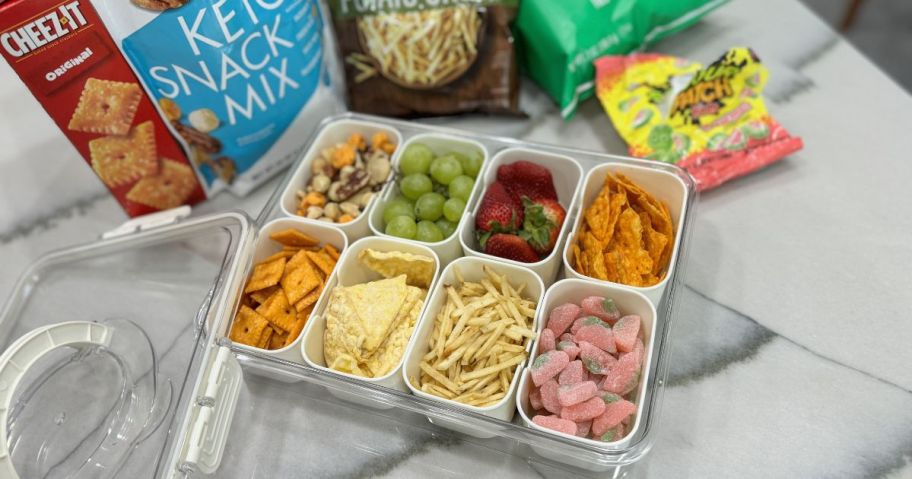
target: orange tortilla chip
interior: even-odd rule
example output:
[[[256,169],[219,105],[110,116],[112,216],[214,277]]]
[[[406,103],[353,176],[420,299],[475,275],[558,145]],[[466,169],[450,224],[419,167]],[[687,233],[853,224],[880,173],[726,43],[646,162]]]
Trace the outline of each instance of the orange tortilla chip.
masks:
[[[270,236],[271,239],[285,246],[296,247],[309,247],[316,246],[320,243],[318,240],[294,228],[290,228],[285,230],[273,233]]]
[[[229,339],[236,342],[256,347],[260,342],[265,330],[269,325],[269,321],[248,306],[241,306],[232,325],[229,335]]]
[[[279,283],[286,266],[286,262],[285,258],[279,258],[272,261],[260,263],[255,266],[244,292],[248,293],[269,287]]]
[[[287,300],[285,292],[281,290],[277,290],[262,304],[255,311],[265,318],[271,325],[284,331],[289,331],[295,321],[296,312]]]

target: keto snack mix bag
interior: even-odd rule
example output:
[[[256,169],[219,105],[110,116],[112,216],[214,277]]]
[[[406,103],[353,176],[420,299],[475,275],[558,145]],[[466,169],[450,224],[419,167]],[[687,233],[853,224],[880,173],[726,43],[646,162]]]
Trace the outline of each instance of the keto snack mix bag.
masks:
[[[802,140],[789,134],[767,111],[761,94],[768,78],[768,71],[753,51],[747,48],[734,48],[706,67],[675,57],[657,54],[638,54],[627,56],[606,56],[596,61],[597,75],[597,95],[620,135],[628,143],[631,156],[678,164],[694,177],[698,190],[706,190],[766,166],[802,148]]]
[[[518,114],[518,81],[512,36],[509,26],[515,15],[519,0],[330,0],[336,33],[344,61],[349,107],[355,111],[388,116],[411,117],[432,116],[471,112]]]
[[[204,192],[180,145],[171,134],[125,59],[120,53],[93,6],[84,0],[10,0],[0,4],[0,52],[72,144],[130,216],[138,216],[205,200]]]
[[[119,46],[172,129],[191,153],[194,165],[209,193],[229,186],[233,192],[243,195],[295,160],[317,122],[342,108],[338,89],[333,90],[336,67],[318,0],[247,0],[227,2],[220,0],[92,0]]]
[[[688,27],[710,11],[723,4],[725,0],[523,0],[515,25],[519,61],[523,71],[548,93],[559,104],[563,118],[571,118],[579,102],[591,97],[594,87],[594,73],[593,60],[607,54],[624,54],[637,50]]]

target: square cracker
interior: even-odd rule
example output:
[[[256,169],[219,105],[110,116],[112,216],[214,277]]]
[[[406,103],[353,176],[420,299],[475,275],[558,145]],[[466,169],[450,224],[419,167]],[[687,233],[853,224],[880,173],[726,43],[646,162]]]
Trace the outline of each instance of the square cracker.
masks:
[[[279,289],[279,287],[277,284],[249,293],[250,299],[258,304],[264,303],[275,291]]]
[[[335,266],[336,261],[323,251],[313,252],[304,250],[304,252],[310,261],[322,271],[326,277],[330,276]]]
[[[262,316],[252,309],[246,306],[241,306],[232,325],[229,338],[233,341],[257,347],[261,340],[265,330],[269,326],[269,322]]]
[[[69,130],[92,133],[124,135],[128,132],[139,104],[142,98],[142,91],[137,83],[103,80],[95,78],[89,78],[85,83],[77,106],[68,125]]]
[[[275,330],[271,336],[269,344],[267,349],[273,350],[283,348],[285,345],[288,335],[285,333],[280,333]]]
[[[298,301],[294,305],[296,310],[300,312],[312,307],[317,301],[324,288],[325,283],[320,283],[317,287],[313,288],[313,290]]]
[[[288,301],[292,304],[297,303],[315,288],[323,282],[316,269],[311,265],[310,261],[303,261],[300,265],[294,268],[287,268],[280,282],[287,296]]]
[[[318,246],[319,242],[318,240],[300,231],[293,228],[289,228],[285,230],[276,232],[270,235],[270,239],[271,239],[285,246],[298,247]]]
[[[245,293],[256,291],[278,284],[286,267],[286,262],[285,258],[278,258],[268,262],[262,262],[255,265],[252,273],[244,290]]]
[[[146,121],[131,129],[127,136],[108,136],[94,139],[88,142],[92,166],[97,174],[108,187],[115,187],[130,183],[146,176],[156,175],[159,171],[159,162],[156,153],[156,147],[153,121]]]
[[[308,308],[309,309],[297,313],[296,320],[292,328],[288,333],[283,347],[292,344],[300,334],[310,316],[312,309]]]
[[[282,290],[278,290],[256,309],[256,312],[263,316],[273,327],[278,328],[285,332],[289,331],[295,323],[296,313],[294,307],[289,304],[285,294]]]
[[[270,344],[272,336],[277,332],[271,327],[267,326],[264,330],[259,342],[256,346],[262,349],[267,349]]]
[[[148,176],[138,181],[130,190],[126,196],[128,200],[162,210],[173,208],[179,206],[185,202],[197,187],[197,179],[192,169],[187,165],[162,157],[162,170],[158,175]]]

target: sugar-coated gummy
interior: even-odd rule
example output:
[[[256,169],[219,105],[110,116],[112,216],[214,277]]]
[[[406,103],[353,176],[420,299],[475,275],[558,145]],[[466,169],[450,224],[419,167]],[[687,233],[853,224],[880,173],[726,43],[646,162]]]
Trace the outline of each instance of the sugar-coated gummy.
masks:
[[[529,393],[529,397],[530,405],[533,409],[538,410],[542,409],[543,407],[540,390],[538,388],[532,387]]]
[[[570,303],[566,303],[556,307],[551,311],[547,325],[547,329],[550,329],[558,336],[564,333],[578,316],[580,312],[580,307],[575,304]]]
[[[558,392],[559,386],[556,380],[552,379],[544,383],[540,389],[541,401],[544,408],[548,411],[554,414],[560,414],[562,407],[558,399]]]
[[[622,423],[622,421],[636,412],[636,405],[629,401],[620,398],[620,400],[608,403],[606,405],[604,412],[593,420],[592,429],[593,436],[601,436],[609,430],[615,428]]]
[[[597,325],[609,329],[613,327],[597,317],[593,316],[583,316],[576,319],[571,325],[570,332],[575,335],[583,326]]]
[[[558,399],[562,407],[566,407],[581,403],[595,397],[598,392],[598,388],[595,382],[589,381],[585,381],[572,384],[560,385],[558,391]]]
[[[619,440],[624,437],[625,433],[624,427],[621,425],[617,426],[617,427],[606,432],[600,436],[596,436],[593,434],[595,437],[604,442],[611,442]]]
[[[537,415],[532,418],[532,422],[544,428],[553,430],[573,436],[577,431],[577,426],[575,422],[555,416],[551,416]]]
[[[549,329],[545,329],[540,333],[539,340],[539,354],[549,351],[554,350],[556,346],[555,335],[553,331]]]
[[[572,333],[568,332],[567,333],[561,334],[558,339],[560,341],[573,341],[573,337]]]
[[[586,421],[576,422],[577,427],[576,436],[581,437],[588,437],[591,429],[592,421],[588,420]]]
[[[617,352],[614,336],[611,329],[597,325],[584,325],[578,329],[574,336],[575,342],[585,341],[609,353],[614,354]]]
[[[567,357],[572,361],[578,358],[580,350],[579,346],[572,340],[565,341],[561,341],[556,345],[556,349],[564,352],[569,356]]]
[[[590,373],[599,374],[605,374],[617,361],[612,355],[587,342],[579,342],[580,350],[579,356],[584,366]]]
[[[623,352],[628,352],[633,350],[638,336],[641,320],[640,316],[634,315],[628,315],[619,319],[613,328],[614,336],[618,351]]]
[[[606,406],[603,400],[598,397],[592,397],[586,401],[566,407],[562,408],[560,415],[561,417],[575,422],[593,419],[603,414]]]
[[[540,386],[550,379],[558,375],[569,362],[569,356],[563,351],[552,350],[538,356],[533,362],[531,370],[531,378],[536,386]]]
[[[569,363],[561,372],[558,377],[558,381],[559,385],[564,385],[575,384],[583,381],[585,371],[582,362],[579,360],[574,360]]]
[[[612,324],[620,318],[620,312],[612,299],[598,296],[591,296],[581,300],[581,308],[584,314],[595,316],[607,322]]]
[[[642,340],[638,338],[632,352],[635,356],[637,360],[637,368],[640,369],[643,363],[645,355],[645,348],[644,344]]]
[[[602,386],[603,390],[621,395],[625,395],[637,387],[639,376],[639,368],[636,357],[634,353],[623,353],[613,367],[609,368],[605,376],[605,381]]]

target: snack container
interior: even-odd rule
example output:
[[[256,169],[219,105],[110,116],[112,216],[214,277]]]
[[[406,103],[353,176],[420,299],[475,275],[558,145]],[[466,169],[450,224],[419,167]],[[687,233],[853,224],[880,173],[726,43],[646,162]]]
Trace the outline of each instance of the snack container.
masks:
[[[537,328],[536,332],[540,333],[546,325],[551,310],[560,305],[568,302],[578,304],[583,299],[589,296],[601,296],[613,299],[623,315],[636,314],[640,316],[645,348],[645,357],[641,377],[634,402],[639,406],[630,431],[618,441],[604,442],[572,436],[544,428],[532,422],[530,413],[529,392],[533,386],[530,367],[526,367],[522,373],[516,400],[516,405],[520,416],[527,427],[557,435],[567,440],[610,450],[622,449],[637,432],[645,421],[641,421],[645,394],[654,378],[650,375],[651,355],[655,341],[656,310],[652,303],[643,293],[627,288],[577,279],[564,279],[551,286],[546,293],[542,307],[538,309]],[[593,471],[605,471],[610,469],[583,461],[577,461],[572,458],[545,448],[532,446],[533,450],[545,457]],[[527,364],[532,364],[538,352],[538,338],[532,348],[532,355]]]
[[[655,304],[659,304],[674,273],[685,232],[684,223],[693,193],[682,176],[671,171],[658,170],[651,165],[647,166],[634,164],[610,162],[592,168],[586,175],[582,189],[578,212],[575,223],[563,250],[563,261],[565,277],[618,285],[636,290],[644,294]],[[579,273],[572,267],[571,246],[577,239],[577,235],[584,219],[586,210],[593,202],[601,190],[608,172],[623,174],[641,186],[648,192],[668,205],[669,211],[675,227],[675,238],[671,257],[665,277],[658,284],[648,287],[631,286],[597,279]]]
[[[402,241],[392,238],[366,237],[353,243],[341,257],[337,266],[338,273],[327,284],[324,294],[328,298],[328,291],[337,286],[349,286],[382,279],[382,276],[361,264],[358,258],[359,252],[369,249],[386,252],[391,251],[398,251],[432,258],[436,264],[434,278],[436,279],[440,271],[440,262],[435,252],[429,247],[411,242]],[[307,365],[328,373],[366,382],[401,391],[407,391],[406,385],[402,378],[401,371],[407,351],[415,341],[421,314],[410,339],[397,366],[386,375],[376,378],[367,378],[327,368],[324,358],[323,342],[326,322],[324,315],[327,298],[314,309],[314,315],[308,322],[302,334],[304,342],[299,346]],[[344,400],[373,407],[387,408],[392,406],[383,405],[342,391],[329,390],[331,394]],[[428,308],[428,298],[436,283],[433,281],[424,300],[422,312]]]
[[[321,244],[330,244],[343,254],[349,245],[346,235],[339,229],[327,223],[306,221],[298,216],[275,219],[264,225],[254,244],[253,251],[253,260],[250,267],[282,249],[282,245],[270,239],[269,236],[273,233],[290,228],[295,228],[320,241]],[[267,355],[298,363],[303,363],[300,344],[304,335],[303,331],[293,343],[280,349],[274,350],[266,350],[239,343],[235,345],[240,349],[255,350]],[[327,296],[325,287],[315,306],[308,323],[312,320],[318,310],[320,311]],[[337,266],[327,280],[327,284],[333,283],[341,268]],[[240,301],[240,294],[236,299]],[[245,276],[249,276],[249,270]]]
[[[464,136],[458,136],[450,134],[430,133],[420,134],[408,139],[402,148],[397,149],[393,159],[393,175],[398,179],[399,164],[403,153],[411,143],[422,143],[429,147],[437,156],[450,152],[466,153],[472,151],[482,153],[482,166],[476,178],[473,190],[455,232],[441,241],[435,243],[413,242],[426,245],[435,251],[444,266],[462,255],[459,237],[460,231],[473,221],[469,213],[479,197],[481,179],[486,170],[489,156],[486,148],[482,143]],[[393,237],[384,233],[383,205],[388,201],[398,195],[398,186],[396,181],[390,181],[383,190],[382,197],[372,212],[370,218],[370,227],[374,235],[384,237]]]
[[[546,285],[550,285],[556,277],[561,265],[560,255],[578,203],[578,190],[583,177],[583,171],[579,163],[570,156],[521,147],[514,147],[498,152],[484,171],[484,184],[480,199],[489,185],[496,180],[498,166],[521,160],[529,161],[548,168],[551,172],[559,201],[566,210],[566,216],[554,248],[546,258],[534,263],[524,263],[487,254],[481,251],[475,236],[475,226],[474,219],[477,215],[481,202],[476,200],[470,220],[464,223],[459,235],[463,253],[467,256],[473,256],[492,259],[526,267],[537,273]]]
[[[49,473],[98,477],[212,478],[299,477],[318,475],[327,464],[313,459],[328,447],[356,463],[375,462],[382,440],[428,438],[459,441],[469,454],[482,454],[500,463],[522,460],[560,475],[586,477],[622,476],[647,453],[655,440],[669,362],[669,334],[675,318],[675,299],[680,288],[696,194],[691,178],[676,166],[548,145],[541,145],[400,121],[349,113],[326,119],[257,218],[236,211],[191,217],[188,206],[134,218],[96,241],[48,253],[26,269],[0,312],[0,417],[8,426],[0,429],[0,477],[46,477]],[[252,266],[277,248],[268,241],[269,232],[293,224],[312,235],[344,247],[349,234],[337,226],[319,224],[288,214],[282,203],[285,193],[298,186],[317,142],[351,125],[371,125],[397,131],[403,142],[427,134],[476,142],[493,155],[515,147],[572,158],[585,170],[602,165],[633,167],[676,178],[685,189],[680,209],[673,213],[678,224],[676,252],[651,324],[644,382],[637,394],[637,422],[632,432],[620,441],[606,445],[588,443],[526,425],[513,397],[495,412],[475,410],[405,390],[408,371],[440,304],[434,298],[452,267],[431,285],[430,296],[406,351],[403,369],[383,384],[326,370],[307,344],[320,336],[318,314],[313,314],[299,342],[290,349],[277,353],[235,344],[227,337]],[[353,243],[343,250],[330,282],[344,284],[361,273],[353,263],[360,248],[370,245],[434,254],[432,246],[377,236]],[[542,278],[531,270],[493,258],[454,259],[468,279],[471,265],[489,264],[527,282],[529,294],[547,294]],[[624,312],[636,308],[620,298],[642,298],[634,288],[587,280],[571,291],[609,291]],[[413,460],[428,468],[454,476],[466,473],[417,455]],[[561,281],[542,303],[561,300],[567,289]],[[522,405],[521,373],[515,376],[510,389]],[[537,313],[539,330],[548,307],[543,303]],[[322,311],[327,301],[324,294],[315,310]],[[361,447],[352,447],[353,436]]]
[[[291,168],[290,175],[283,183],[280,202],[281,211],[284,215],[299,218],[303,221],[314,224],[328,224],[321,221],[296,215],[299,200],[297,196],[297,192],[306,188],[308,182],[313,175],[311,167],[315,158],[319,156],[324,149],[332,147],[340,143],[345,143],[351,134],[360,132],[367,140],[375,133],[384,133],[396,142],[396,156],[402,148],[402,136],[397,129],[383,124],[369,121],[349,119],[335,122],[331,125],[321,129],[319,133],[309,146],[301,159]],[[360,214],[352,221],[345,223],[330,223],[343,231],[351,242],[366,236],[370,235],[369,218],[372,209],[377,202],[380,192],[376,192]],[[388,180],[393,178],[392,173]]]
[[[437,315],[444,306],[447,298],[446,286],[458,282],[458,273],[468,282],[477,282],[486,277],[483,268],[488,267],[500,274],[505,274],[514,286],[526,284],[522,296],[535,301],[538,309],[541,305],[545,287],[540,277],[528,268],[481,258],[464,257],[451,262],[445,269],[438,280],[406,354],[402,377],[412,394],[431,400],[441,402],[451,407],[471,410],[490,417],[505,421],[511,421],[515,412],[514,404],[517,385],[521,371],[526,362],[517,365],[510,384],[508,394],[496,404],[485,407],[467,405],[421,391],[413,379],[420,373],[419,365],[423,357],[429,350],[429,342]],[[488,431],[457,422],[429,417],[429,422],[479,438],[488,438],[496,436]],[[535,321],[541,314],[537,314],[532,326],[533,331],[537,329]],[[531,341],[526,350],[529,354],[531,347]]]

